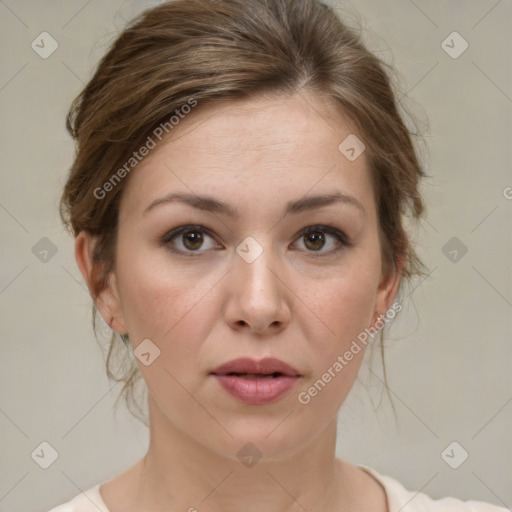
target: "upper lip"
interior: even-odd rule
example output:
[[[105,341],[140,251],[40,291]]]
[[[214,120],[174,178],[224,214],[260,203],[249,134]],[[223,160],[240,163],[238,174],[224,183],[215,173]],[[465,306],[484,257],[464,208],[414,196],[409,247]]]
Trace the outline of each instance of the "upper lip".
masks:
[[[218,375],[226,375],[232,373],[236,373],[243,374],[247,373],[254,374],[262,374],[266,375],[275,373],[279,373],[288,376],[300,376],[300,373],[294,368],[288,364],[276,358],[266,358],[259,360],[248,358],[238,358],[225,363],[221,365],[211,372],[212,373]]]

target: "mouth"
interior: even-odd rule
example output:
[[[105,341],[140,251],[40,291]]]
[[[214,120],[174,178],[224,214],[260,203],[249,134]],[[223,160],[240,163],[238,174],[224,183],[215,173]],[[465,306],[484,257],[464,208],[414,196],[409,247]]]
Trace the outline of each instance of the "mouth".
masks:
[[[244,379],[249,380],[266,379],[270,379],[277,378],[285,375],[279,372],[275,372],[271,374],[255,373],[241,373],[231,372],[226,374],[225,375],[238,377]]]
[[[235,375],[241,377],[253,379],[258,378],[276,378],[280,376],[293,376],[300,377],[301,375],[295,368],[281,360],[274,358],[265,358],[261,360],[257,360],[249,358],[238,358],[221,365],[211,372],[213,375]]]
[[[247,358],[240,358],[224,364],[215,369],[211,374],[220,385],[221,389],[240,402],[252,405],[260,405],[275,402],[285,396],[297,383],[302,376],[296,369],[284,362],[273,358],[267,358],[259,361]]]

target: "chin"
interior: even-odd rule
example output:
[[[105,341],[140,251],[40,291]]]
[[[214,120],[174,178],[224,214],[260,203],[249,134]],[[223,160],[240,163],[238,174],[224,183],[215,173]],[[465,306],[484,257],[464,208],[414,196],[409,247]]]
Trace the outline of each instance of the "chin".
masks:
[[[259,417],[254,414],[242,417],[229,419],[225,416],[223,422],[232,437],[223,434],[220,429],[215,437],[205,435],[206,445],[213,451],[231,460],[244,463],[244,458],[257,459],[261,462],[276,462],[284,460],[305,449],[322,433],[323,429],[316,418],[298,418],[297,411],[283,407],[277,415]]]

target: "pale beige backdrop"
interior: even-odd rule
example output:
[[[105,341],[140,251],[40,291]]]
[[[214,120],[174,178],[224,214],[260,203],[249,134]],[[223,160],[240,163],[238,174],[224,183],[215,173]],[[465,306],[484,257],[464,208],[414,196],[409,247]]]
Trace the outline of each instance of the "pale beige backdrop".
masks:
[[[450,495],[512,506],[512,129],[512,3],[508,0],[361,0],[351,3],[330,1],[355,20],[359,11],[370,48],[395,64],[416,115],[429,121],[427,171],[432,177],[425,185],[429,211],[427,220],[418,234],[421,252],[432,274],[415,288],[387,343],[387,367],[397,422],[386,399],[375,412],[371,400],[378,402],[381,387],[378,379],[365,368],[340,416],[338,456],[372,467],[434,497]],[[104,374],[103,356],[91,333],[90,299],[74,259],[73,241],[62,229],[57,212],[58,198],[75,149],[63,126],[69,104],[88,79],[109,42],[133,15],[157,2],[138,0],[72,0],[66,1],[0,0],[0,46],[1,171],[0,206],[1,239],[0,304],[1,318],[0,409],[0,511],[41,512],[126,469],[144,454],[147,444],[147,429],[122,410],[115,416],[112,407],[120,386],[112,388]],[[59,44],[52,54],[41,56],[30,46],[45,31]],[[35,455],[48,442],[59,456],[46,470]],[[50,38],[45,45],[38,53],[52,51]],[[450,468],[462,459],[466,451],[469,457],[456,469]],[[370,366],[380,376],[379,359]]]

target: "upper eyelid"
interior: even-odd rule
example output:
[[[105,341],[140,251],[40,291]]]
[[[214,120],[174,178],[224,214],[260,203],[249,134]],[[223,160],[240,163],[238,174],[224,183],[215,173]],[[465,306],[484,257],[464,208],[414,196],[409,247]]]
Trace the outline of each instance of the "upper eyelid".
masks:
[[[339,244],[348,246],[352,244],[345,232],[341,229],[326,225],[321,225],[317,224],[308,226],[300,230],[296,236],[295,241],[311,232],[319,231],[338,239]],[[164,244],[168,244],[178,237],[188,232],[199,231],[204,233],[214,240],[216,237],[213,233],[213,231],[205,226],[191,224],[189,225],[183,225],[166,232],[161,238]],[[177,250],[181,252],[195,253],[206,252],[201,250],[193,251],[183,251],[179,249]],[[318,251],[318,253],[326,252],[326,253],[334,251]],[[313,253],[316,251],[307,251]],[[169,235],[174,232],[171,236]]]

